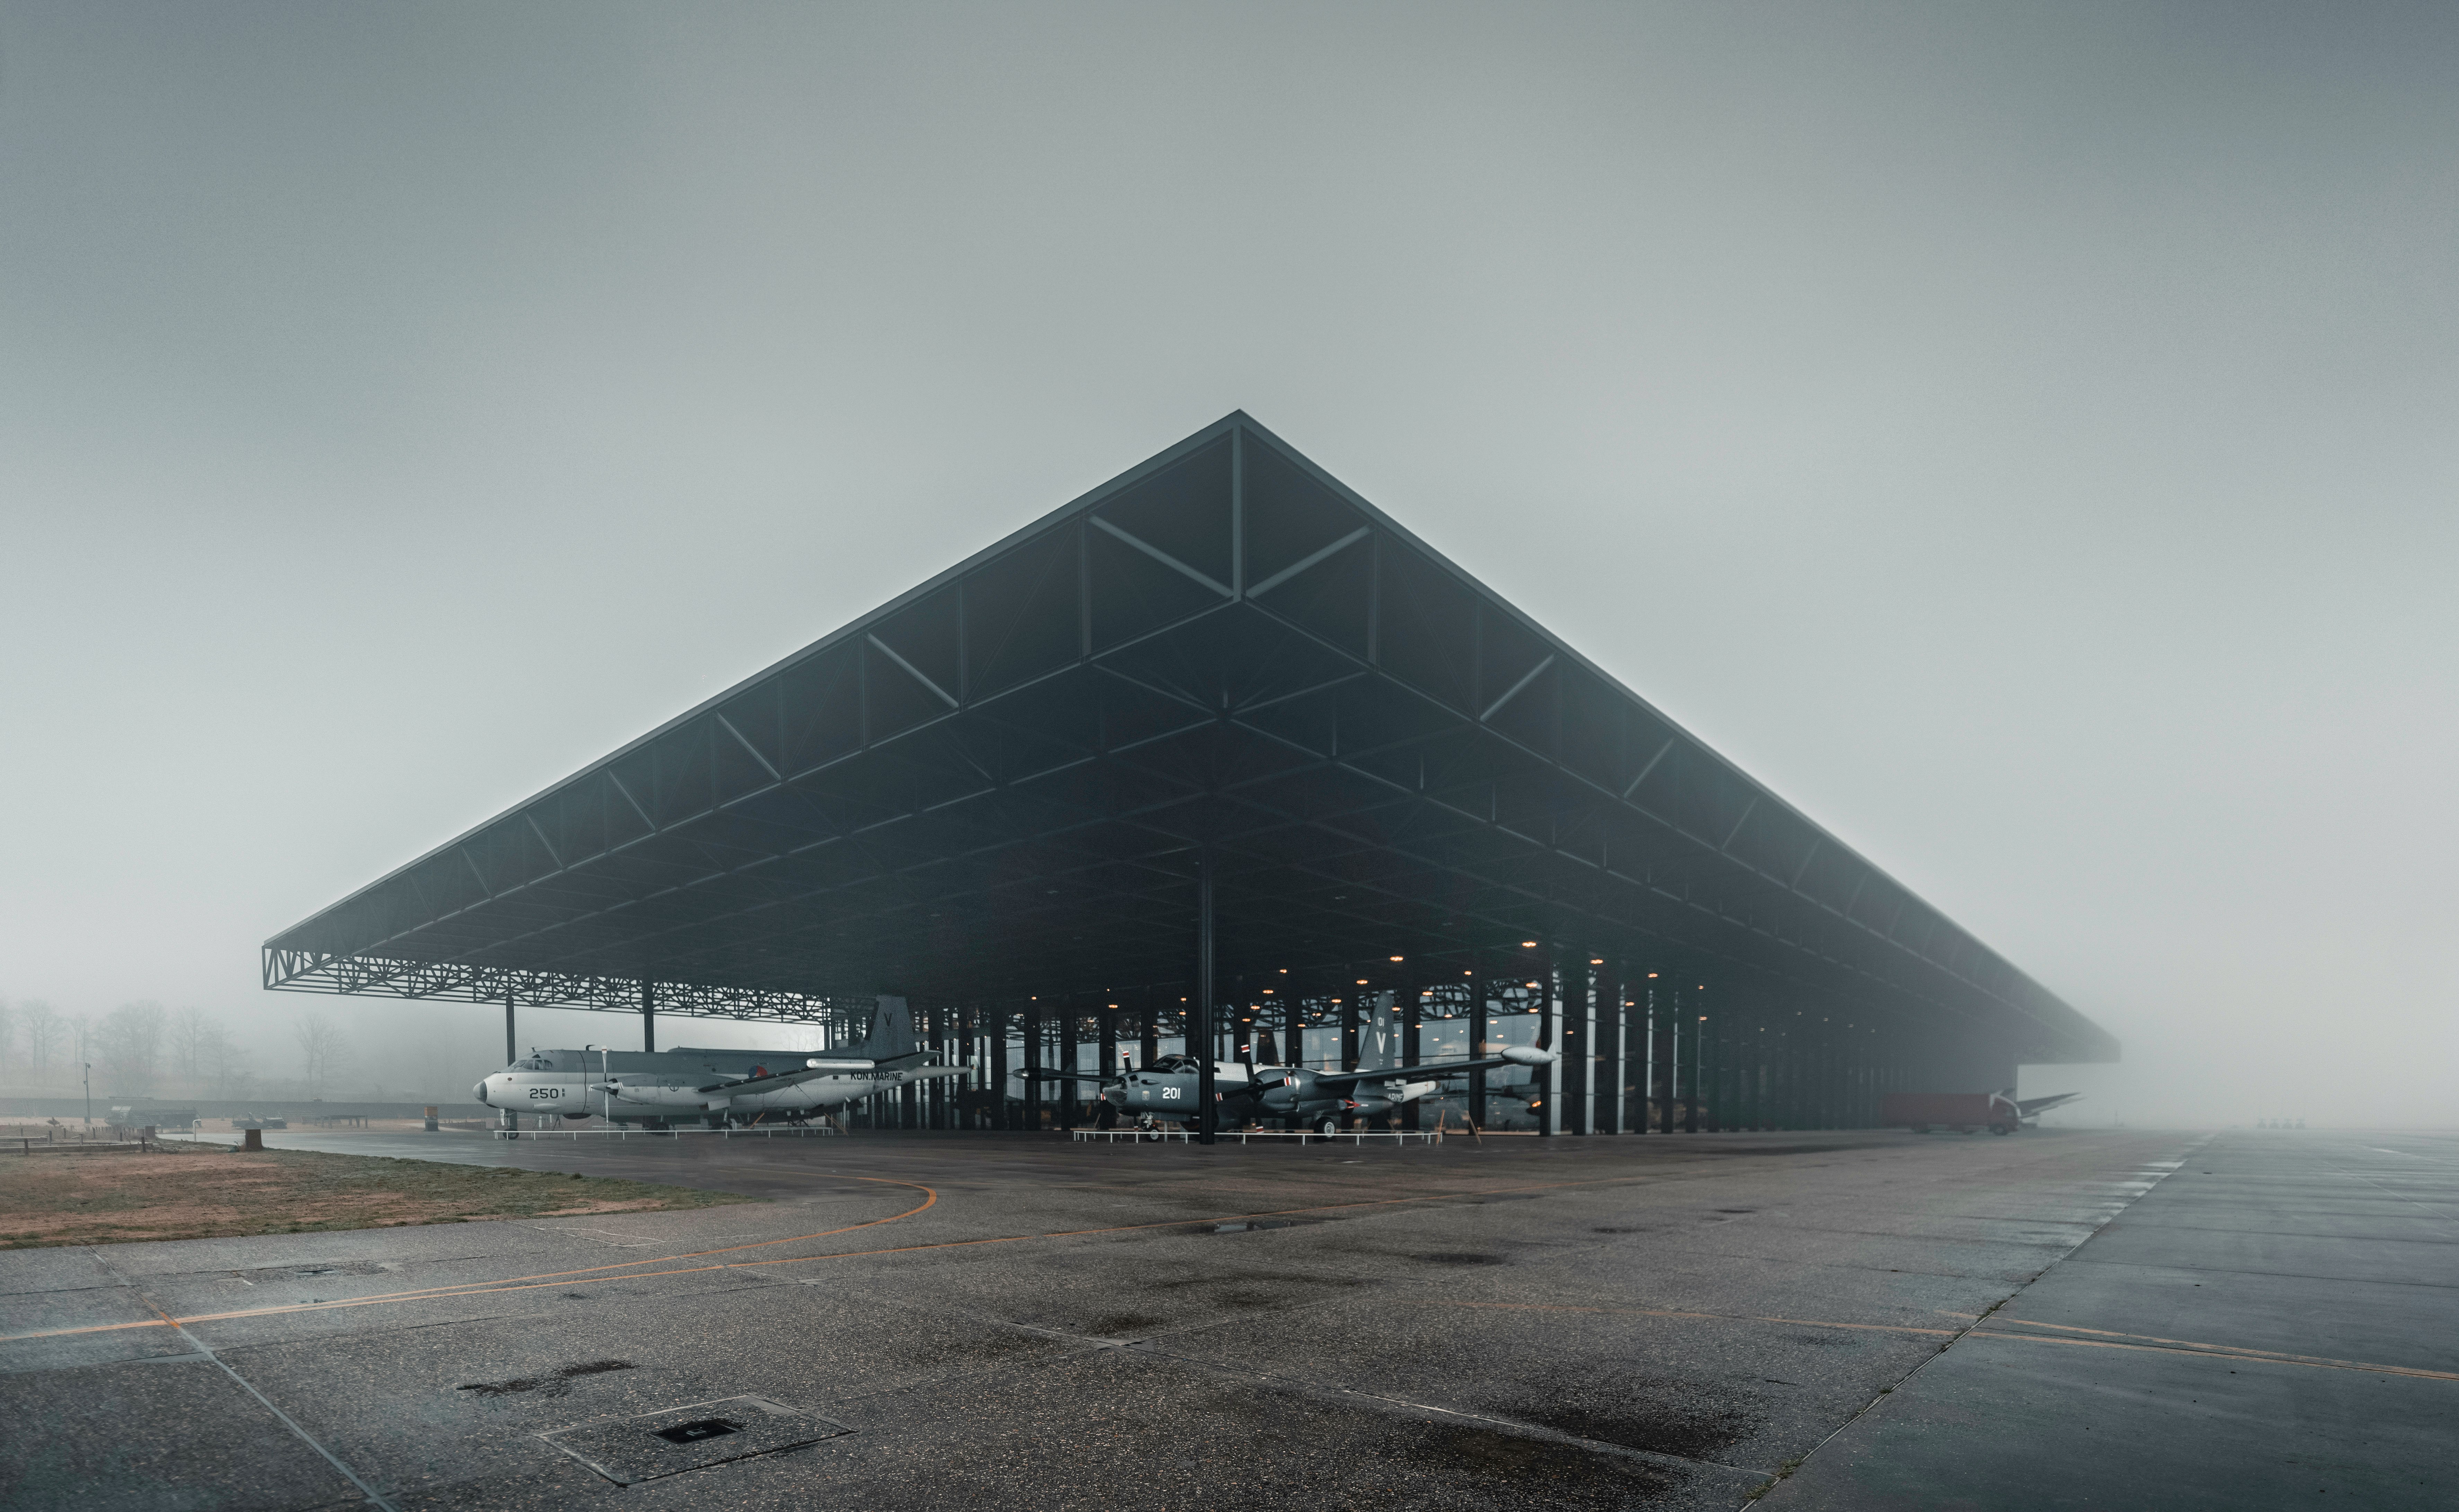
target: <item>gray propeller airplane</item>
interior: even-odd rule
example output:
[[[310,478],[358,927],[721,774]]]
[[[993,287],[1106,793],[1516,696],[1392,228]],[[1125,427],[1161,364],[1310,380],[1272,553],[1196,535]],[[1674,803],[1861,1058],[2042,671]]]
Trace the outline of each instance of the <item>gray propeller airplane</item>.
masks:
[[[716,1128],[772,1115],[795,1124],[848,1102],[915,1081],[964,1074],[965,1067],[930,1064],[915,1037],[909,1006],[902,998],[881,997],[866,1039],[844,1051],[814,1058],[806,1052],[681,1048],[665,1052],[623,1052],[596,1048],[535,1051],[481,1082],[474,1089],[478,1102],[507,1112],[552,1113],[575,1120],[590,1117],[661,1126],[696,1120]]]
[[[1255,1065],[1247,1061],[1214,1061],[1215,1093],[1225,1124],[1253,1118],[1285,1119],[1328,1134],[1338,1132],[1345,1118],[1389,1118],[1399,1106],[1438,1091],[1444,1078],[1481,1070],[1558,1062],[1559,1051],[1509,1046],[1490,1058],[1341,1072],[1318,1071],[1301,1066]],[[1145,1068],[1087,1071],[1035,1067],[1020,1073],[1031,1079],[1098,1082],[1103,1127],[1111,1126],[1120,1113],[1133,1113],[1146,1125],[1159,1119],[1194,1118],[1202,1062],[1187,1054],[1162,1057]]]

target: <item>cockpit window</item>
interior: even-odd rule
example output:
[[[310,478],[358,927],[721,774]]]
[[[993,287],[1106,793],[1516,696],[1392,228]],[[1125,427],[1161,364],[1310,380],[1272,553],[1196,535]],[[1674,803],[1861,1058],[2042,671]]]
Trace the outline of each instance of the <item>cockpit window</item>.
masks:
[[[552,1062],[548,1058],[533,1055],[515,1061],[512,1068],[516,1071],[544,1071],[552,1069]]]

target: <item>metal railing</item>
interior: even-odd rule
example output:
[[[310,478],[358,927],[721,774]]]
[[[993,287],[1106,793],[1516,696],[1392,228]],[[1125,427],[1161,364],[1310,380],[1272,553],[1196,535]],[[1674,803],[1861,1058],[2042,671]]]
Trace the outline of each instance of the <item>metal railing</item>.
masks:
[[[1310,1142],[1363,1144],[1372,1141],[1404,1144],[1411,1142],[1439,1145],[1443,1136],[1440,1130],[1414,1131],[1345,1131],[1334,1134],[1309,1131],[1223,1129],[1216,1134],[1217,1142],[1246,1144],[1254,1141],[1294,1141],[1302,1144]],[[1081,1128],[1070,1130],[1072,1142],[1191,1142],[1192,1132],[1185,1129],[1143,1129],[1129,1126],[1104,1130]]]
[[[792,1137],[837,1137],[842,1131],[829,1125],[798,1125],[756,1126],[717,1128],[690,1127],[653,1129],[600,1128],[597,1129],[495,1129],[489,1132],[496,1140],[565,1138],[570,1139],[613,1137],[622,1141],[637,1132],[646,1139],[682,1136],[755,1137],[773,1138],[781,1134]]]

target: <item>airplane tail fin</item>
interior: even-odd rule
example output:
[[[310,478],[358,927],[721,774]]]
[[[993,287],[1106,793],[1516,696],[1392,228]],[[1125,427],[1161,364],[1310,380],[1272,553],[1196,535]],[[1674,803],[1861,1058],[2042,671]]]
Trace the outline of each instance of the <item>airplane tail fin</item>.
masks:
[[[919,1046],[910,1007],[902,996],[879,996],[867,1036],[857,1048],[863,1056],[874,1061],[887,1062],[917,1054]]]

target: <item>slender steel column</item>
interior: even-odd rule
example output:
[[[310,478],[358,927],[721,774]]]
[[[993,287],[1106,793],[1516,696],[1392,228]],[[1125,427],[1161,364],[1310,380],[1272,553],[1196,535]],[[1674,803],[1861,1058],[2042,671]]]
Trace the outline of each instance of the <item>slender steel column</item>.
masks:
[[[983,1017],[982,1031],[986,1037],[989,1070],[987,1081],[989,1124],[994,1129],[1008,1130],[1014,1126],[1014,1119],[1008,1108],[1007,1085],[1010,1076],[1007,1054],[1007,1032],[1008,1011],[1001,1007]]]
[[[1593,1093],[1597,1108],[1595,1126],[1602,1133],[1619,1135],[1625,1131],[1625,1060],[1627,1048],[1624,996],[1621,967],[1608,956],[1608,963],[1598,969],[1596,988],[1597,1011]]]
[[[1208,847],[1199,853],[1197,971],[1196,990],[1192,995],[1193,1021],[1189,1024],[1188,1049],[1198,1056],[1199,1072],[1198,1143],[1214,1144],[1219,1124],[1217,1099],[1215,1012],[1215,895],[1213,868]]]
[[[1472,952],[1470,982],[1470,1059],[1478,1059],[1486,1056],[1489,1033],[1488,1011],[1489,985],[1483,970],[1484,961],[1482,952]],[[1486,1123],[1487,1072],[1481,1070],[1470,1073],[1467,1114],[1473,1125],[1482,1129]]]
[[[1074,1007],[1062,1007],[1058,1022],[1056,1068],[1061,1070],[1079,1070],[1079,1012]],[[1058,1100],[1056,1124],[1061,1130],[1075,1128],[1081,1084],[1072,1081],[1060,1081],[1052,1083]]]
[[[1540,953],[1537,990],[1539,994],[1537,1047],[1560,1051],[1563,1043],[1560,1019],[1560,1005],[1554,952],[1549,943]],[[1562,1090],[1566,1080],[1562,1063],[1558,1060],[1536,1067],[1541,1104],[1537,1132],[1540,1137],[1552,1137],[1562,1132]]]
[[[1418,990],[1413,985],[1402,988],[1403,1005],[1400,1028],[1401,1050],[1400,1064],[1414,1066],[1420,1062],[1421,1004]],[[1414,1100],[1402,1105],[1403,1127],[1414,1131],[1419,1127],[1419,1102]]]
[[[1578,983],[1575,1004],[1577,1021],[1572,1030],[1569,1060],[1577,1100],[1578,1134],[1585,1137],[1597,1133],[1598,1009],[1597,1000],[1598,972],[1581,956],[1571,968]]]
[[[518,1059],[515,1033],[515,992],[507,987],[504,1003],[505,1045],[505,1063],[508,1067]],[[510,1107],[500,1111],[500,1123],[505,1129],[512,1129],[517,1127],[517,1113]]]
[[[654,1053],[656,1049],[654,983],[645,978],[641,982],[640,998],[640,1011],[641,1018],[643,1052]]]
[[[1039,1132],[1042,1114],[1041,1079],[1030,1074],[1042,1068],[1042,1018],[1038,1006],[1028,1005],[1021,1017],[1022,1064],[1027,1074],[1023,1079],[1023,1126],[1026,1132]]]
[[[1631,1015],[1636,1048],[1631,1077],[1638,1095],[1630,1123],[1635,1131],[1645,1134],[1655,1132],[1653,1113],[1656,1082],[1655,997],[1658,981],[1656,973],[1647,973],[1634,979]]]
[[[1681,994],[1661,975],[1650,994],[1653,1039],[1654,1083],[1658,1105],[1658,1132],[1667,1136],[1674,1131],[1674,1102],[1678,1089],[1678,1019]]]

